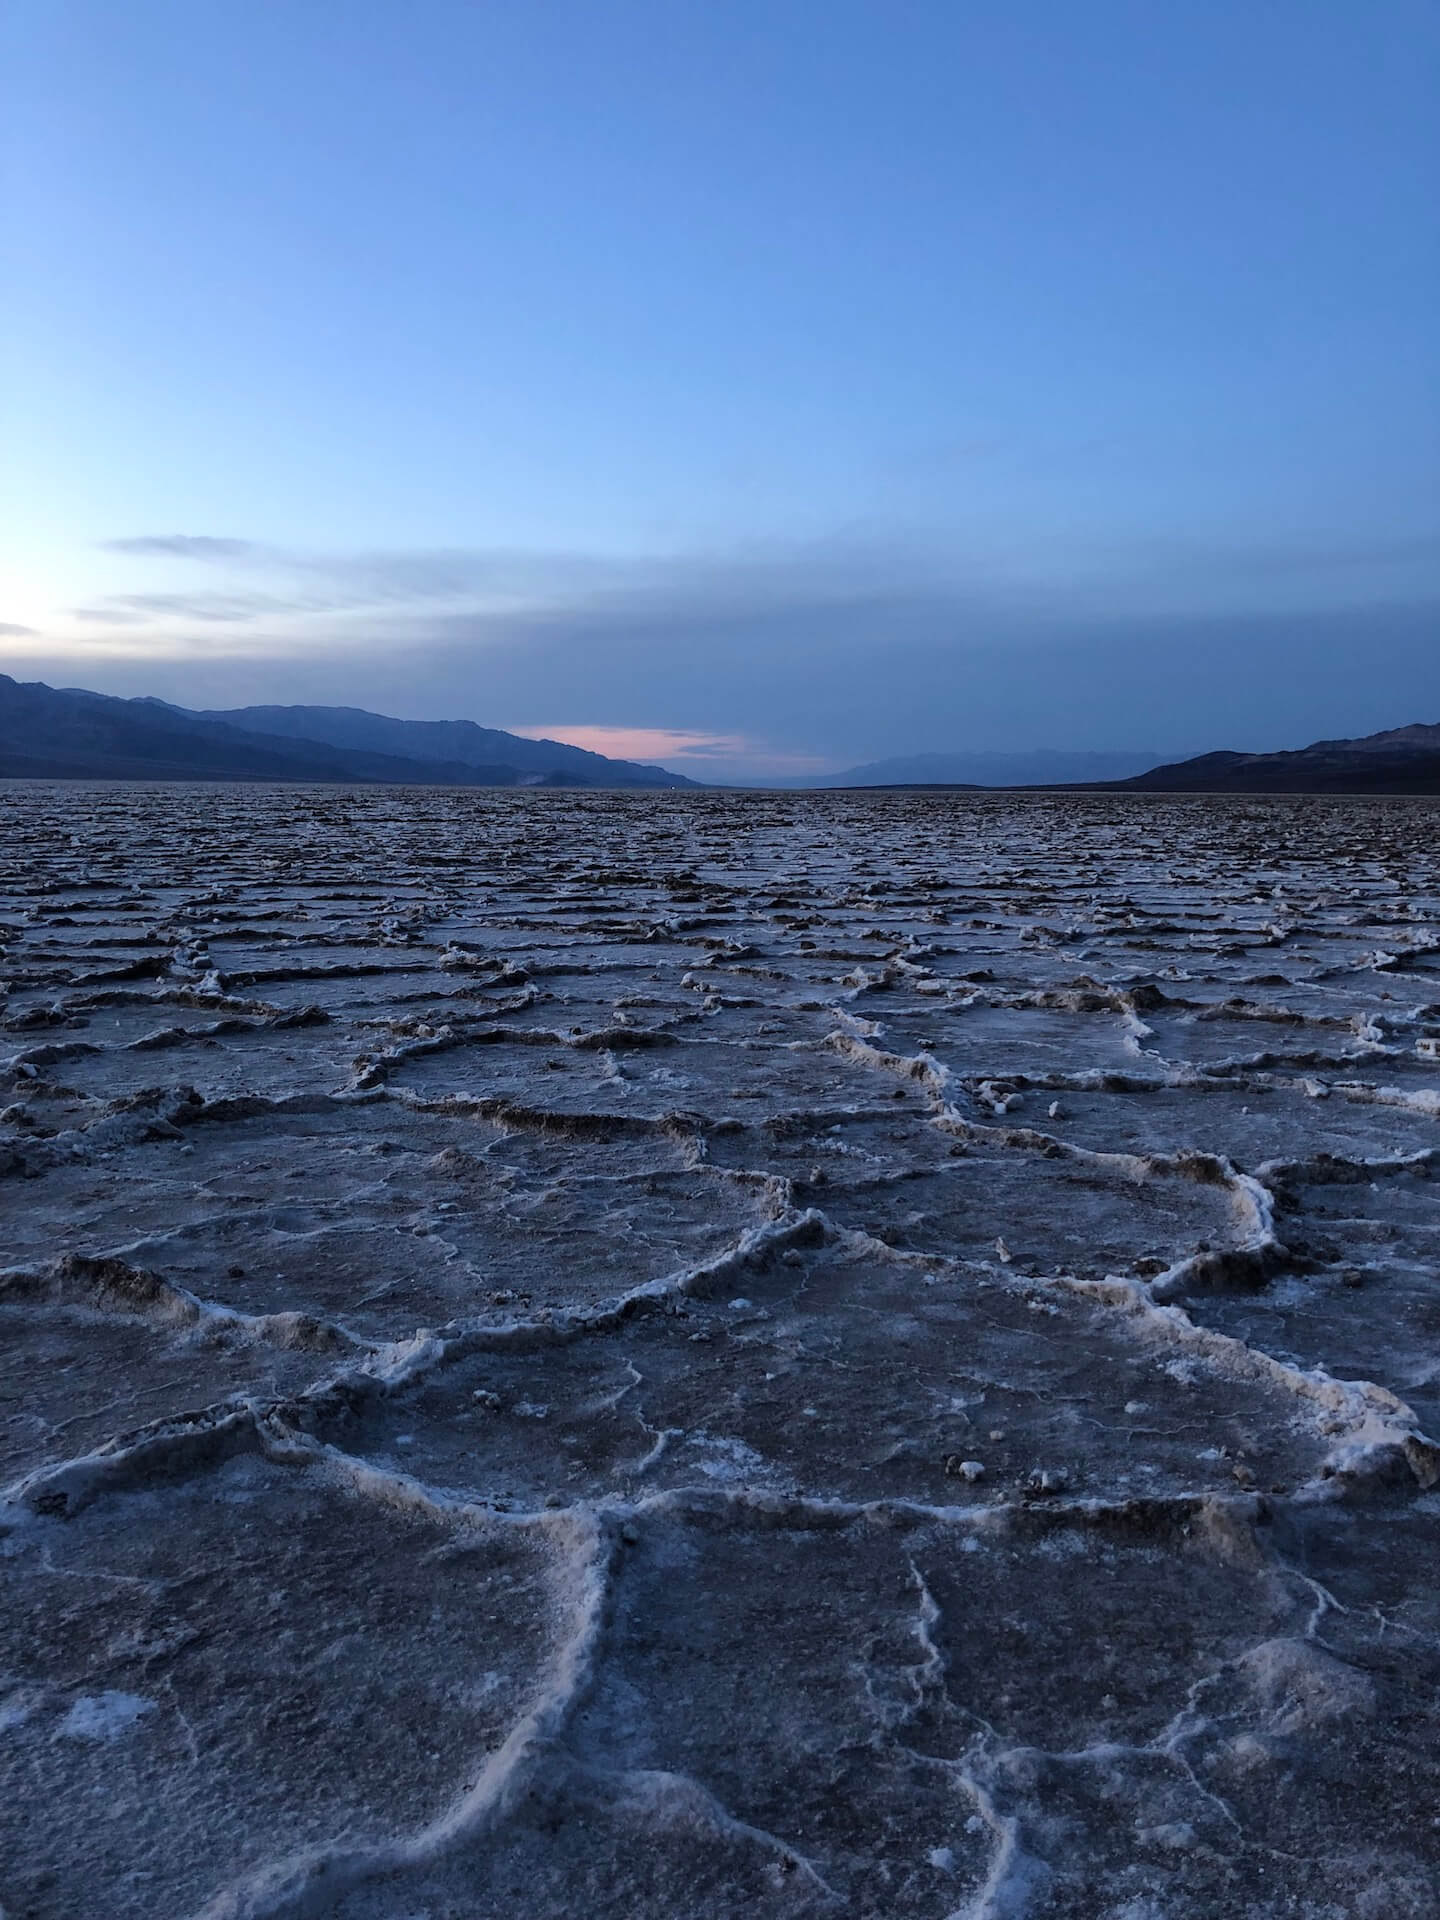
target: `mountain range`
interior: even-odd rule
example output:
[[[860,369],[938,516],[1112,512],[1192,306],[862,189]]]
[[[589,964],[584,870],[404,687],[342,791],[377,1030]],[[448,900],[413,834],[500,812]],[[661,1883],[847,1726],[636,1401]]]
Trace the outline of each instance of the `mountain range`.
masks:
[[[1167,792],[1263,792],[1440,794],[1440,724],[1414,724],[1358,738],[1320,741],[1300,750],[1267,753],[1213,752],[1185,761],[1156,767],[1117,784],[1121,790]]]
[[[610,758],[559,742],[538,741],[462,721],[408,722],[346,708],[292,706],[195,713],[148,697],[122,699],[77,689],[57,689],[0,675],[0,777],[366,783],[433,785],[688,788],[697,784],[665,769]]]
[[[536,740],[462,720],[412,722],[345,707],[267,705],[195,712],[148,697],[123,698],[17,681],[0,673],[0,777],[307,782],[464,786],[694,789],[700,784],[665,768],[609,758],[559,741]],[[974,752],[900,757],[782,784],[812,788],[891,786],[1081,789],[1126,792],[1274,792],[1440,794],[1440,724],[1415,724],[1359,738],[1328,740],[1294,751],[1263,753],[1220,751],[1161,765],[1156,754],[1112,752]]]
[[[868,763],[834,774],[800,776],[783,784],[808,788],[927,785],[997,787],[1021,787],[1118,781],[1158,765],[1164,757],[1159,752],[1101,752],[1041,750],[1022,752],[979,751],[917,754]]]
[[[840,773],[788,783],[810,787],[917,786],[1163,792],[1440,794],[1440,725],[1415,724],[1363,737],[1321,741],[1299,750],[1264,753],[1218,751],[1159,765],[1160,755],[1116,752],[1064,752],[924,754],[871,763]]]

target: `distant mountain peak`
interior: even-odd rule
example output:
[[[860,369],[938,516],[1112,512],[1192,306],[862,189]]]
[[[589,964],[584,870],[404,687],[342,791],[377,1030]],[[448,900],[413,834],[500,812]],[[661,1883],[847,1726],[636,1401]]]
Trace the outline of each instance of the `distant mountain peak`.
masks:
[[[1114,781],[1153,767],[1164,757],[1154,751],[1036,749],[1019,751],[981,750],[918,753],[864,764],[833,775],[809,776],[795,784],[810,787],[847,787],[919,785],[995,787],[1057,785]]]

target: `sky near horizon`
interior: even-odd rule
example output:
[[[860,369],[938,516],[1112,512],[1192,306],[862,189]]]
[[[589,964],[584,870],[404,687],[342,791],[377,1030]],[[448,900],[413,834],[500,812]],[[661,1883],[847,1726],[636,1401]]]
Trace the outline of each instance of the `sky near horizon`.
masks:
[[[0,672],[210,707],[300,699],[539,731],[720,778],[796,773],[945,749],[1273,747],[1440,716],[1440,6],[1433,0],[534,0],[505,5],[436,0],[11,0],[0,28]]]

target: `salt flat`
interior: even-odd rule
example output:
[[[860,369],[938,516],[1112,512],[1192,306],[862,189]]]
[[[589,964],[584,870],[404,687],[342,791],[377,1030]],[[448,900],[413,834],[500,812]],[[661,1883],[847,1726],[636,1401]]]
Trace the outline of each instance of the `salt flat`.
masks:
[[[325,1915],[361,1920],[512,1916],[1359,1916],[1411,1920],[1440,1909],[1440,803],[933,794],[608,794],[10,785],[0,788],[0,1486],[0,1905],[7,1920]]]

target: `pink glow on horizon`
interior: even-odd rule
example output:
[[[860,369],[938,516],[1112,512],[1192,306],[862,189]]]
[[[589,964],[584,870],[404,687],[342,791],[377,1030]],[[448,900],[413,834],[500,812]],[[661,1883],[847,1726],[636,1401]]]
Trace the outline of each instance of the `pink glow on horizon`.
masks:
[[[754,749],[743,736],[674,729],[593,725],[551,726],[513,726],[509,730],[525,738],[554,740],[611,757],[637,761],[651,761],[671,757],[748,756]]]
[[[734,777],[751,778],[830,771],[832,763],[812,753],[777,751],[764,742],[741,735],[672,728],[550,724],[538,726],[511,725],[507,730],[530,739],[549,739],[621,759],[668,766],[702,779]]]

